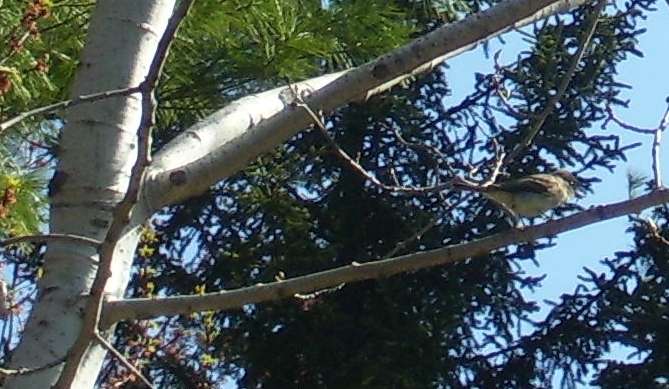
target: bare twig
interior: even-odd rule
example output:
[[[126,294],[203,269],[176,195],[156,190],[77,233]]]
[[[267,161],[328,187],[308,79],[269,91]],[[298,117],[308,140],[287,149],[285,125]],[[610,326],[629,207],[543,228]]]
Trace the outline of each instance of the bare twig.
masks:
[[[664,245],[669,246],[669,241],[661,235],[660,230],[656,223],[652,219],[648,218],[636,218],[639,222],[645,225],[650,236],[651,236],[656,240]]]
[[[314,123],[340,158],[354,171],[369,181],[376,186],[382,189],[390,192],[410,194],[423,194],[432,192],[436,192],[447,189],[451,187],[450,183],[439,184],[422,187],[410,187],[389,185],[382,182],[375,176],[366,170],[359,162],[354,159],[340,147],[328,132],[322,121],[306,103],[298,96],[295,102],[295,105],[304,109],[312,119]]]
[[[103,304],[105,287],[110,277],[114,251],[117,243],[129,222],[131,213],[137,201],[146,167],[150,164],[150,131],[154,124],[156,103],[154,93],[158,81],[171,44],[181,22],[188,12],[194,0],[182,0],[177,5],[159,42],[152,62],[149,67],[146,78],[140,85],[140,91],[142,95],[142,110],[140,124],[137,131],[138,143],[138,152],[137,159],[131,170],[131,174],[127,191],[124,197],[114,210],[112,222],[102,244],[99,249],[99,258],[100,264],[91,288],[89,297],[84,310],[82,328],[77,339],[68,353],[66,363],[55,387],[63,389],[69,388],[76,375],[79,366],[85,354],[92,339],[96,338]]]
[[[300,293],[295,293],[293,297],[302,300],[309,300],[314,299],[323,295],[333,293],[342,289],[347,283],[342,283],[332,287],[318,290],[311,293],[304,294]]]
[[[669,124],[669,104],[659,125],[656,129],[654,133],[654,138],[652,151],[653,169],[656,189],[662,187],[660,155],[661,141],[662,134]]]
[[[607,105],[606,109],[608,116],[606,121],[612,121],[622,128],[628,130],[638,133],[645,134],[654,134],[657,128],[644,128],[640,127],[627,123],[621,119],[617,117],[610,105]]]
[[[662,134],[669,125],[669,104],[668,104],[658,126],[654,128],[643,128],[628,123],[617,117],[610,106],[607,106],[608,118],[603,126],[605,126],[607,121],[612,121],[619,126],[624,129],[643,134],[653,134],[652,157],[652,168],[654,176],[654,184],[656,188],[662,187],[661,164],[660,160],[661,142]]]
[[[660,163],[660,156],[661,138],[663,130],[658,127],[656,131],[655,131],[652,150],[652,168],[653,170],[655,187],[657,188],[662,187],[662,181]]]
[[[1,59],[0,62],[0,66],[7,62],[12,56],[18,52],[17,48],[22,47],[26,40],[30,37],[30,33],[29,31],[25,31],[21,37],[17,40],[15,42],[8,55]],[[16,33],[19,32],[15,30],[15,34]],[[14,33],[13,33],[9,35],[12,36]]]
[[[0,123],[0,135],[9,128],[28,118],[36,115],[48,113],[67,108],[83,103],[88,103],[97,101],[108,98],[119,96],[126,96],[140,92],[141,86],[106,91],[87,95],[83,95],[73,99],[60,102],[27,111],[5,121]]]
[[[502,148],[498,145],[497,141],[493,138],[493,143],[495,147],[495,162],[492,171],[490,175],[486,180],[482,182],[481,186],[488,186],[494,184],[501,171],[502,166],[504,165],[505,159],[506,154],[502,150]]]
[[[94,246],[99,246],[102,242],[92,238],[76,235],[52,233],[53,234],[35,235],[28,235],[10,238],[0,241],[0,247],[9,246],[27,242],[34,243],[44,243],[62,241],[77,243],[85,243]]]
[[[99,332],[96,331],[95,334],[96,340],[105,348],[125,367],[130,371],[145,384],[148,388],[153,389],[154,387],[150,381],[142,374],[140,370],[131,363],[115,348],[101,336]]]
[[[64,362],[66,358],[61,358],[54,361],[39,367],[33,368],[26,368],[10,369],[0,368],[0,376],[5,377],[19,375],[26,375],[36,373],[40,371],[52,368]]]
[[[577,50],[555,93],[548,101],[545,107],[522,140],[507,157],[505,163],[507,163],[515,159],[523,150],[531,145],[534,139],[541,129],[546,120],[553,112],[566,91],[586,50],[589,46],[597,26],[601,13],[607,4],[607,0],[599,0],[594,9],[589,21],[589,25]]]
[[[560,219],[528,227],[521,230],[516,229],[492,235],[473,241],[377,261],[362,263],[355,262],[350,265],[268,284],[262,284],[228,291],[224,291],[194,296],[182,296],[130,299],[106,302],[102,324],[103,328],[121,320],[147,319],[165,315],[189,314],[200,311],[236,309],[245,305],[275,300],[293,296],[298,293],[307,293],[341,284],[371,279],[376,279],[429,267],[448,264],[483,255],[502,247],[523,242],[532,242],[540,238],[552,236],[592,224],[630,214],[639,213],[641,210],[669,202],[669,189],[661,188],[642,196],[624,201],[594,208]]]
[[[437,174],[437,180],[438,178],[438,171],[440,167],[439,161],[443,161],[448,172],[452,173],[454,171],[449,164],[447,159],[445,155],[436,147],[431,145],[417,142],[411,142],[404,138],[400,132],[398,128],[392,128],[393,133],[400,143],[407,147],[411,149],[422,149],[434,162],[434,168]]]

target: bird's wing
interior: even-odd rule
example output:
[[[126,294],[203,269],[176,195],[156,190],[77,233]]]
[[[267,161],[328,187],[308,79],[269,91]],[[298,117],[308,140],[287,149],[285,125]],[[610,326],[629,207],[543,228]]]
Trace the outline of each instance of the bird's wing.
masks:
[[[554,184],[551,180],[546,179],[540,175],[533,175],[527,177],[500,183],[495,185],[500,189],[511,193],[524,192],[528,192],[540,194],[550,191]]]

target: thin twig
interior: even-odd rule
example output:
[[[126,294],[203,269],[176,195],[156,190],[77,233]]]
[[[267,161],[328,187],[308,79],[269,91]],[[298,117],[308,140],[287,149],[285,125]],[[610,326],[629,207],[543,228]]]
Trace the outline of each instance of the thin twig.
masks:
[[[23,45],[30,35],[30,31],[26,31],[18,40],[16,40],[13,46],[8,55],[1,59],[0,62],[0,66],[7,62],[13,55],[17,53],[21,49],[17,50],[16,48],[18,47],[22,47]],[[12,35],[14,34],[10,34],[10,36]]]
[[[83,103],[88,103],[97,101],[108,98],[119,96],[126,96],[140,92],[141,86],[136,86],[132,87],[106,91],[77,97],[73,99],[64,101],[41,107],[24,112],[12,118],[0,123],[0,135],[9,128],[28,118],[36,115],[48,113],[67,108]]]
[[[661,167],[660,156],[661,144],[661,140],[662,134],[666,128],[669,124],[669,104],[660,123],[656,129],[654,133],[654,138],[652,152],[654,179],[656,188],[662,187]]]
[[[439,220],[438,218],[434,218],[428,223],[423,227],[421,228],[410,237],[404,240],[397,243],[394,248],[385,255],[384,258],[390,258],[396,255],[399,251],[403,249],[415,241],[419,241],[425,233],[426,233],[431,229],[437,224]]]
[[[85,243],[94,246],[99,246],[102,242],[95,239],[83,236],[67,234],[50,233],[52,234],[36,235],[26,235],[7,239],[0,241],[0,247],[9,246],[27,242],[36,243],[43,243],[63,241],[77,243]]]
[[[101,336],[99,332],[96,331],[95,334],[96,340],[105,348],[125,367],[129,370],[147,386],[148,388],[153,389],[154,387],[150,381],[142,374],[140,370],[131,363],[114,347]]]
[[[612,121],[622,128],[628,130],[638,133],[645,134],[654,134],[657,128],[644,128],[640,127],[627,123],[621,119],[616,116],[613,110],[610,105],[607,105],[606,109],[608,116],[606,121]]]
[[[481,186],[489,186],[495,183],[498,177],[501,172],[501,169],[504,164],[506,155],[502,150],[502,149],[493,137],[493,144],[495,148],[495,162],[491,173],[487,179],[481,183]]]
[[[656,131],[655,131],[652,150],[652,168],[653,170],[655,187],[658,188],[662,187],[662,183],[660,159],[661,138],[662,134],[662,129],[658,127]]]
[[[607,110],[608,116],[603,126],[605,126],[608,121],[612,121],[619,126],[624,129],[643,134],[652,134],[654,139],[651,151],[652,157],[652,167],[654,178],[654,184],[656,188],[662,187],[661,164],[660,160],[661,142],[662,134],[669,125],[669,103],[657,127],[653,128],[644,128],[630,124],[617,117],[610,106],[607,106]]]
[[[322,121],[302,99],[298,97],[295,105],[304,109],[310,116],[317,127],[340,158],[355,172],[359,174],[376,186],[386,191],[399,193],[412,194],[423,194],[432,192],[436,192],[450,188],[451,184],[447,183],[421,187],[413,187],[395,186],[386,184],[381,181],[375,176],[369,172],[358,162],[342,149],[330,135],[324,125]]]
[[[596,29],[599,19],[601,13],[607,4],[607,0],[599,0],[594,9],[589,22],[590,23],[579,46],[578,50],[574,55],[571,62],[560,83],[555,93],[548,101],[544,109],[538,116],[538,118],[530,128],[525,136],[515,148],[507,157],[505,163],[512,162],[523,150],[531,145],[534,139],[541,129],[546,120],[553,112],[566,91],[586,50],[589,46]]]
[[[42,366],[34,368],[22,368],[12,369],[0,368],[0,376],[4,377],[20,375],[27,375],[39,372],[43,370],[49,369],[54,367],[64,362],[65,358],[63,357]]]
[[[315,291],[311,293],[301,294],[303,293],[296,293],[292,296],[301,300],[311,300],[323,295],[333,293],[342,289],[347,283],[342,283],[333,287],[321,289]]]

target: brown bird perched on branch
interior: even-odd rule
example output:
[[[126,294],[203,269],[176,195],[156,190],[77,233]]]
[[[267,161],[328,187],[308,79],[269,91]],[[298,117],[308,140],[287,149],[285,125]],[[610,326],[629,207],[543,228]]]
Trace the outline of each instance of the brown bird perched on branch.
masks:
[[[576,190],[580,188],[580,181],[569,172],[564,170],[559,170],[551,173],[544,173],[534,174],[504,182],[480,186],[458,179],[454,180],[453,187],[457,189],[479,192],[488,198],[500,204],[517,220],[518,216],[529,217],[535,217],[550,209],[555,208],[564,204],[575,195]]]

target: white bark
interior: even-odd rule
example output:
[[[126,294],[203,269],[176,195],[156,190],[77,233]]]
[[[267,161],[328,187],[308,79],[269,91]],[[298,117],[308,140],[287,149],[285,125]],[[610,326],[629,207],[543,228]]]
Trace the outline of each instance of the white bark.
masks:
[[[136,135],[141,113],[140,100],[137,95],[107,99],[89,104],[83,104],[69,110],[59,149],[57,173],[50,187],[50,231],[103,239],[111,220],[112,209],[122,198],[127,188],[130,169],[136,157]],[[137,85],[144,79],[161,35],[166,26],[175,0],[99,0],[91,20],[87,41],[72,90],[73,96]],[[45,259],[44,276],[39,282],[39,296],[24,332],[20,345],[13,354],[10,366],[27,368],[43,366],[65,356],[81,329],[81,310],[96,270],[90,259],[96,256],[96,250],[88,244],[63,242],[49,244]],[[112,296],[121,297],[126,289],[137,239],[135,226],[144,219],[139,212],[135,217],[135,222],[117,246],[112,277],[105,288]],[[58,377],[60,366],[32,374],[8,379],[5,388],[49,388]],[[97,376],[105,353],[98,347],[93,347],[81,367],[73,388],[91,388]]]
[[[156,210],[165,205],[177,202],[201,193],[214,183],[237,172],[260,154],[269,151],[309,124],[310,120],[304,110],[283,105],[279,97],[282,87],[261,94],[244,98],[233,103],[197,124],[175,139],[156,156],[156,162],[147,173],[147,190],[144,197],[148,209]],[[328,111],[354,100],[367,97],[396,85],[408,75],[415,74],[428,70],[447,59],[472,48],[477,44],[511,29],[523,26],[558,12],[562,12],[591,1],[585,0],[508,0],[481,13],[443,27],[358,68],[328,76],[336,80],[330,83],[323,83],[327,78],[321,77],[306,81],[315,92],[305,100],[312,109]]]

